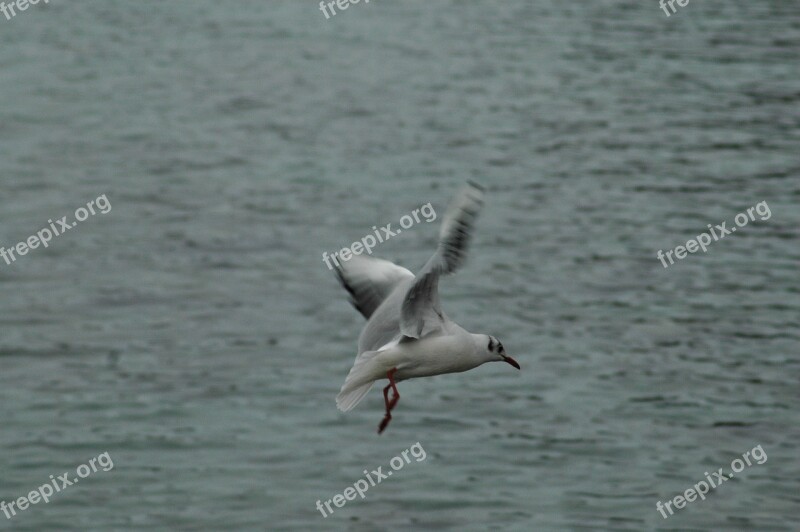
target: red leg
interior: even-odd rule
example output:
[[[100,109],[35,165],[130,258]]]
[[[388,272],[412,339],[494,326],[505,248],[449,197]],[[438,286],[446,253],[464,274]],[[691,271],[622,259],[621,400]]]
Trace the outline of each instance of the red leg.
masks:
[[[389,410],[393,409],[399,400],[400,396],[399,392],[396,386],[394,379],[394,373],[396,372],[396,368],[393,368],[387,375],[390,381],[389,385],[392,389],[393,393],[393,397],[389,406]]]
[[[395,406],[399,400],[400,396],[394,380],[394,374],[397,370],[397,368],[393,368],[387,373],[387,377],[389,380],[389,384],[384,388],[383,393],[385,402],[386,412],[384,417],[378,429],[378,433],[381,434],[388,425],[392,418],[391,411]],[[393,394],[391,401],[389,400],[388,393],[391,387]]]

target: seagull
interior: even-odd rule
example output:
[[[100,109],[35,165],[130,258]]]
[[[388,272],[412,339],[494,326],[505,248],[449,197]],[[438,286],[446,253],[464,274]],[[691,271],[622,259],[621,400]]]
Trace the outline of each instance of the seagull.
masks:
[[[377,431],[380,435],[392,419],[391,413],[400,398],[396,383],[414,378],[467,371],[488,362],[503,361],[520,370],[519,364],[505,353],[503,345],[492,335],[470,333],[448,318],[442,311],[438,291],[439,276],[456,271],[464,262],[472,228],[483,202],[483,188],[469,181],[452,201],[443,219],[437,250],[416,276],[406,269],[386,260],[354,254],[348,261],[337,264],[335,271],[340,282],[350,295],[351,303],[368,320],[358,339],[358,355],[336,399],[338,409],[344,412],[351,410],[362,400],[377,380],[385,378],[390,382],[383,390],[386,411]]]

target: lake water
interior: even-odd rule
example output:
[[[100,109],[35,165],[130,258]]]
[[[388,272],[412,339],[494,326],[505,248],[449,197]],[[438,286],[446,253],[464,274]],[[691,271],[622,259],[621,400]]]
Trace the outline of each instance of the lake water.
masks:
[[[360,2],[326,20],[315,1],[49,1],[0,20],[0,244],[7,249],[104,194],[112,205],[8,265],[0,260],[0,501],[12,501],[107,452],[114,465],[0,522],[8,530],[568,530],[795,531],[800,521],[799,339],[800,6],[788,1],[690,2],[668,18],[655,1]],[[392,423],[382,436],[375,434],[384,406],[378,387],[348,415],[337,411],[334,399],[353,361],[362,321],[321,258],[430,201],[438,214],[467,178],[488,188],[466,266],[440,283],[444,310],[467,330],[497,335],[523,371],[493,363],[465,373],[404,382]],[[376,248],[375,254],[417,271],[436,248],[439,220],[414,226]],[[315,508],[418,442],[427,454],[326,518]],[[665,520],[656,508],[759,445],[768,456]],[[772,212],[665,269],[656,257],[761,202]]]

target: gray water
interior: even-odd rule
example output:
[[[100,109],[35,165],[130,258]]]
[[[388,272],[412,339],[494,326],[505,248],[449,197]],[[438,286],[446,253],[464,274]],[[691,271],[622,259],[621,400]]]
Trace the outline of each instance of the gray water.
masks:
[[[147,2],[49,0],[0,22],[0,244],[8,249],[104,193],[111,206],[0,270],[0,501],[11,501],[106,452],[114,465],[1,522],[0,530],[43,530],[798,530],[800,518],[798,225],[800,112],[800,6],[792,0],[693,1],[668,18],[654,1],[362,2],[326,20],[315,1]],[[467,178],[488,188],[465,268],[440,282],[444,311],[470,331],[494,334],[523,368],[491,363],[466,373],[404,382],[392,424],[382,436],[375,434],[384,404],[378,387],[352,413],[338,413],[334,399],[353,361],[361,320],[321,258],[430,201],[441,217],[451,196]],[[655,257],[764,200],[772,213],[665,269]],[[664,520],[655,503],[671,499],[759,444],[768,457]],[[377,247],[374,253],[416,271],[435,249],[440,219],[418,224]],[[427,453],[327,518],[314,505],[338,494],[418,441]]]

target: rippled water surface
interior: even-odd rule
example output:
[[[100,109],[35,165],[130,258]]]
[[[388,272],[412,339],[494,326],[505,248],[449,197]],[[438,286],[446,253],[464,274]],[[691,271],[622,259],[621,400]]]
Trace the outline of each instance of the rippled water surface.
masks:
[[[9,248],[104,193],[112,206],[0,270],[0,500],[12,501],[107,451],[115,464],[0,523],[8,530],[727,530],[794,531],[800,521],[799,337],[800,5],[791,1],[693,1],[668,18],[654,1],[361,2],[327,20],[314,1],[51,1],[0,19],[0,245]],[[465,329],[497,335],[524,371],[493,363],[469,372],[400,383],[402,397],[387,433],[375,435],[384,403],[377,387],[352,413],[337,412],[334,399],[351,365],[362,322],[321,258],[430,201],[440,216],[457,187],[469,178],[488,188],[466,267],[440,283],[444,310]],[[665,269],[655,256],[765,200],[772,213]],[[768,457],[665,520],[655,508],[760,444]],[[436,248],[439,220],[416,225],[376,248],[375,253],[416,271]],[[326,518],[315,508],[417,442],[427,454]]]

